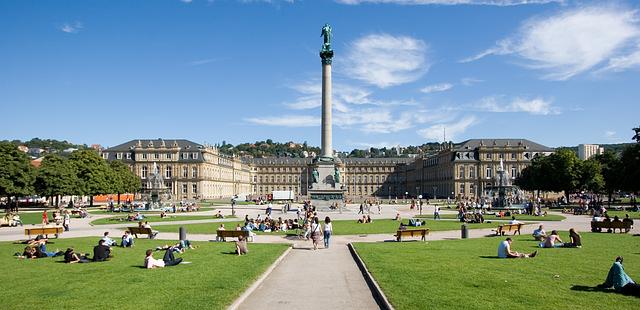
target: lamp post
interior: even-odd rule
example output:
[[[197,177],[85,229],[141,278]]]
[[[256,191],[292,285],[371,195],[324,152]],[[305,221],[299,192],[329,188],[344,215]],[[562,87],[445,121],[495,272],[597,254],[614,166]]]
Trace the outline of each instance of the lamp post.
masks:
[[[434,202],[436,199],[436,194],[437,186],[433,186],[433,192]]]

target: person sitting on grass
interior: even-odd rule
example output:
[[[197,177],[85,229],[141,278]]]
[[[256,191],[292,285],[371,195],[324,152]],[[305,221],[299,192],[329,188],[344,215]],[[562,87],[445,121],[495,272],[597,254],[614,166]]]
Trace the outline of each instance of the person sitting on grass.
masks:
[[[67,263],[89,263],[90,261],[86,254],[82,254],[78,255],[79,254],[75,253],[73,248],[69,248],[65,251],[64,256],[64,262]]]
[[[570,242],[566,243],[564,243],[564,247],[576,248],[580,248],[582,247],[581,242],[581,238],[580,234],[576,232],[574,228],[570,228],[569,233],[570,238]]]
[[[224,218],[224,217],[220,210],[218,210],[217,215],[216,213],[215,218]]]
[[[132,235],[129,231],[125,231],[124,235],[122,236],[121,245],[123,247],[132,247],[134,243],[134,240]]]
[[[501,242],[498,249],[498,257],[501,258],[532,258],[536,256],[538,252],[536,251],[530,254],[521,253],[517,252],[511,250],[511,246],[512,240],[509,236],[506,240]]]
[[[367,215],[365,223],[372,223],[372,220],[370,216],[368,215]]]
[[[540,242],[540,247],[545,248],[563,247],[563,242],[560,238],[556,230],[553,230],[549,236],[541,243]]]
[[[246,255],[248,253],[248,249],[246,239],[243,237],[245,236],[239,236],[237,241],[235,243],[235,254],[239,255],[238,256],[242,255]]]
[[[112,246],[117,246],[117,243],[107,235],[109,235],[109,232],[104,232],[102,240],[104,240],[104,244],[107,246],[111,247]]]
[[[362,215],[364,216],[362,218],[357,220],[357,223],[366,223],[366,220],[367,222],[366,216]]]
[[[598,285],[598,287],[607,289],[613,287],[615,291],[626,295],[630,295],[640,297],[640,286],[631,279],[626,273],[622,264],[624,257],[618,256],[609,271],[606,279],[603,284]]]
[[[544,240],[546,237],[546,232],[543,227],[543,225],[540,225],[539,228],[535,229],[532,234],[532,235],[536,241],[544,241]]]
[[[167,213],[164,211],[163,210],[160,214],[160,218],[163,219],[168,217]]]
[[[401,217],[399,211],[396,215],[396,218],[395,216],[394,220],[399,221],[401,221]]]
[[[166,265],[165,264],[163,260],[158,260],[153,258],[153,250],[149,249],[146,251],[146,255],[144,264],[144,268],[150,269],[157,268],[162,268]]]
[[[104,244],[104,240],[100,239],[98,245],[94,247],[93,252],[93,261],[96,262],[100,262],[108,260],[110,257],[111,252],[109,247]]]

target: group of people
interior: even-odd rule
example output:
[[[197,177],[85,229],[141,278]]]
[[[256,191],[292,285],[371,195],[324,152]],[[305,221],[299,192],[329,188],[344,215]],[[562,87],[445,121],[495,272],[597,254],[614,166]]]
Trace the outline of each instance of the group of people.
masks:
[[[365,224],[370,223],[374,222],[373,221],[370,216],[371,215],[363,215],[361,219],[360,217],[357,221],[357,223]]]

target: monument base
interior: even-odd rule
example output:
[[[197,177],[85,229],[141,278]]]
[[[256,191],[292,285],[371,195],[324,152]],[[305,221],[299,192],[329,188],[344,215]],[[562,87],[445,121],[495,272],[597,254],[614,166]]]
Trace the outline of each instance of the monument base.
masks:
[[[313,206],[315,206],[316,210],[324,212],[337,211],[343,205],[344,191],[340,183],[340,179],[339,174],[336,174],[336,159],[327,160],[327,158],[319,158],[312,166],[318,177],[317,182],[313,183],[311,189],[309,189],[309,195]],[[333,210],[331,207],[336,205],[337,202],[338,208]]]

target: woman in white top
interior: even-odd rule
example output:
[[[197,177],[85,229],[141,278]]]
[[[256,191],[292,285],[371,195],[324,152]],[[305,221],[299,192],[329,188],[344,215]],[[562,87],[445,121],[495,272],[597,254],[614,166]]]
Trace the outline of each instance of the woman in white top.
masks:
[[[166,265],[165,264],[163,260],[158,260],[153,258],[153,251],[150,249],[146,251],[145,264],[145,268],[149,269],[158,268],[162,268]]]
[[[314,248],[314,250],[316,250],[318,245],[321,234],[321,226],[317,217],[314,217],[311,226],[311,236]]]
[[[331,220],[328,216],[325,218],[324,233],[324,246],[327,250],[329,248],[330,240],[332,233],[332,227]]]

